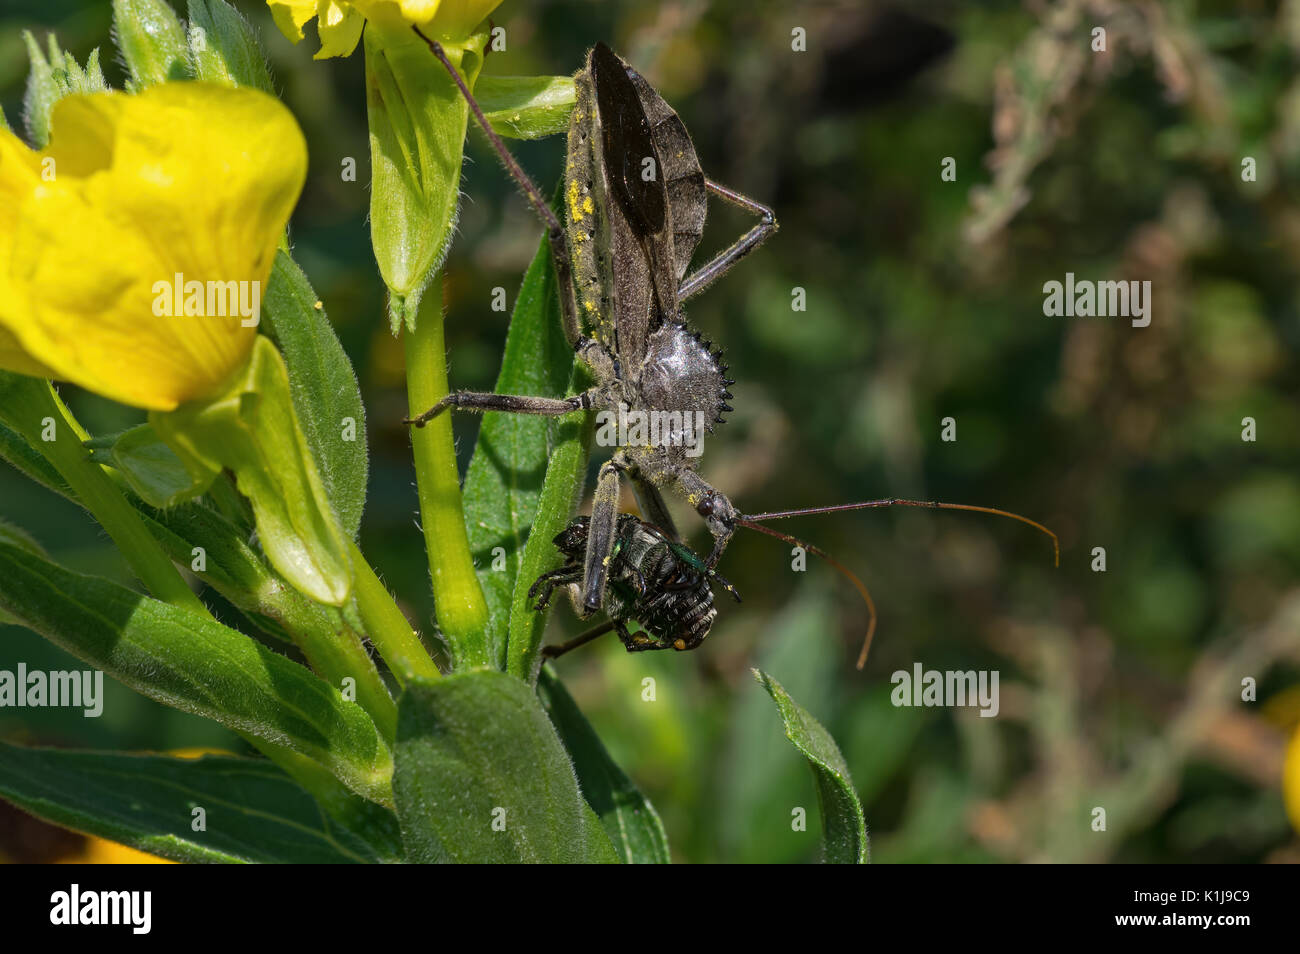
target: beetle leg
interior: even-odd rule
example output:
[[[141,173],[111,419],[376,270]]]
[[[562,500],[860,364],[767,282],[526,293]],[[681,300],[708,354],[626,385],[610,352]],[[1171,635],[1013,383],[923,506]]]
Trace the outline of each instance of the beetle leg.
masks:
[[[562,644],[544,646],[541,651],[543,657],[551,659],[557,658],[572,650],[593,640],[621,626],[617,621],[611,620],[597,626]]]
[[[580,572],[575,565],[567,565],[543,574],[533,583],[528,592],[528,597],[531,601],[541,590],[541,594],[534,605],[534,610],[541,611],[547,607],[556,587],[570,584],[577,581],[580,577]]]

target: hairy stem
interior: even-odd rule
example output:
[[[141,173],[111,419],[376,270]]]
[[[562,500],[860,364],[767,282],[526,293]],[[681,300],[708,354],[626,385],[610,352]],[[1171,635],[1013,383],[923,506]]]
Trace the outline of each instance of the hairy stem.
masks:
[[[441,675],[434,662],[387,589],[367,562],[354,542],[351,555],[355,577],[355,598],[367,634],[402,686],[414,679],[436,679]]]
[[[449,640],[456,669],[491,666],[483,637],[488,619],[485,600],[477,578],[467,537],[450,413],[444,413],[411,433],[423,535],[425,539],[438,624]],[[409,416],[416,417],[448,394],[443,315],[438,296],[423,296],[415,329],[404,334]]]

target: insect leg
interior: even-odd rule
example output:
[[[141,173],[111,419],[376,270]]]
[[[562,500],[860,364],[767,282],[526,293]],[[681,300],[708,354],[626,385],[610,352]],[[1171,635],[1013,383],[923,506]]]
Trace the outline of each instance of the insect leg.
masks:
[[[603,606],[610,562],[618,516],[619,476],[620,467],[612,460],[606,462],[601,468],[594,494],[593,505],[588,532],[588,542],[585,556],[581,612],[582,616],[589,616]]]
[[[726,495],[717,490],[693,470],[684,470],[675,475],[675,484],[688,501],[705,520],[714,540],[714,546],[704,565],[706,570],[713,570],[735,531],[736,521],[741,515]]]
[[[646,522],[655,526],[673,541],[680,542],[680,536],[657,486],[638,472],[633,470],[632,475],[634,493]]]
[[[555,588],[568,585],[577,582],[580,578],[580,569],[571,564],[547,572],[538,578],[530,588],[527,597],[531,600],[537,598],[533,608],[538,611],[544,610],[548,605]]]
[[[404,419],[404,423],[421,427],[448,408],[485,412],[490,411],[544,415],[559,415],[590,408],[597,389],[563,398],[556,398],[497,394],[489,392],[457,391],[449,393],[436,404],[416,417]]]
[[[541,651],[543,657],[551,659],[557,658],[617,628],[617,622],[611,620],[597,626],[562,644],[544,646]]]
[[[559,294],[564,330],[569,343],[576,347],[581,336],[572,276],[571,258],[562,225],[536,185],[518,163],[500,137],[492,128],[464,80],[447,56],[441,44],[425,35],[416,25],[413,30],[429,47],[435,56],[449,72],[492,147],[508,173],[515,181],[545,226],[559,286]]]
[[[773,210],[742,194],[710,180],[705,179],[706,188],[723,199],[760,217],[760,222],[733,244],[691,274],[687,276],[678,290],[678,301],[683,302],[704,290],[739,261],[755,249],[779,228]]]

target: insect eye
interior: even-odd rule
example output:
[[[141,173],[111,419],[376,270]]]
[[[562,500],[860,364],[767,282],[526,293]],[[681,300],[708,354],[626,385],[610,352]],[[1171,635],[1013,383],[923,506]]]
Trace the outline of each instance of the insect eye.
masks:
[[[697,507],[697,511],[701,517],[708,517],[712,515],[715,508],[714,497],[710,496],[702,501]]]

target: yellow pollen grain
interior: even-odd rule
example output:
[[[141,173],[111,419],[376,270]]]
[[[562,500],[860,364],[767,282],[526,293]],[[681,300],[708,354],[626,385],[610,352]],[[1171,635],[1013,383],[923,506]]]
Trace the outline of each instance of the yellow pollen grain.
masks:
[[[579,199],[579,186],[576,180],[570,180],[568,193],[570,212],[570,220],[575,223],[580,222],[584,219]]]

